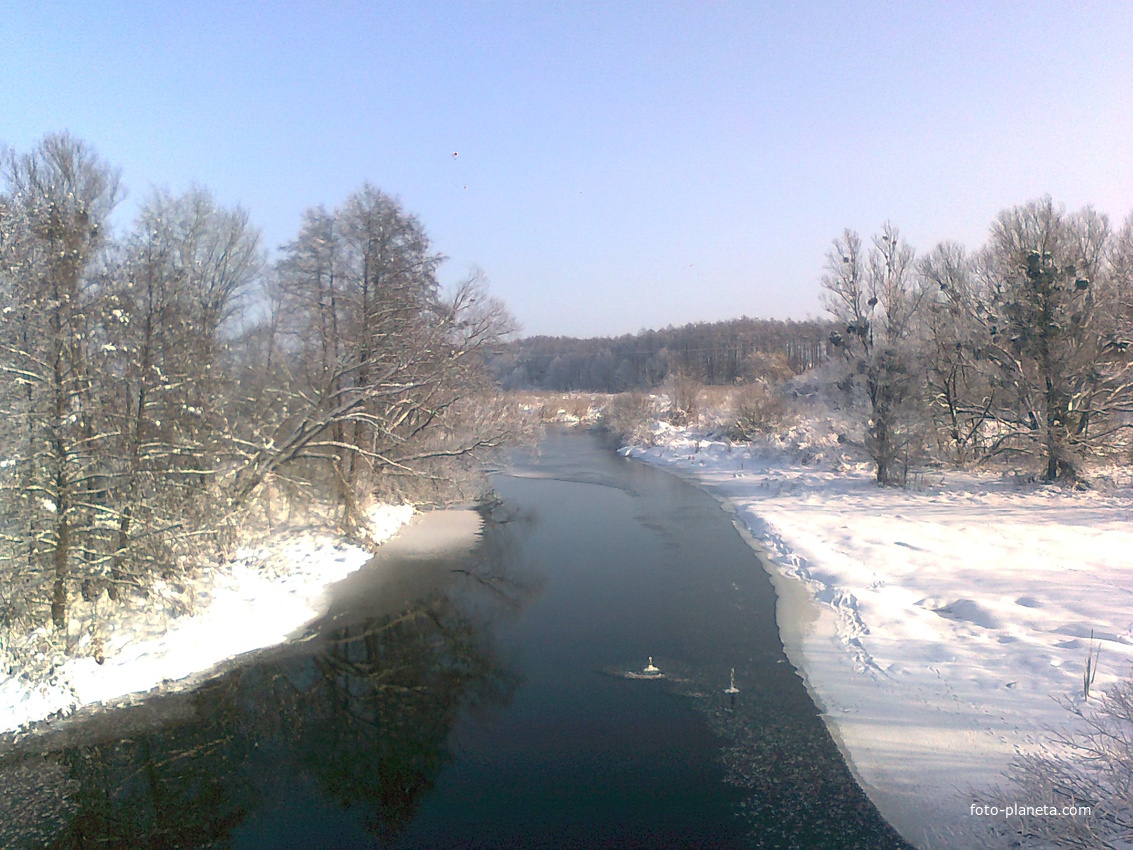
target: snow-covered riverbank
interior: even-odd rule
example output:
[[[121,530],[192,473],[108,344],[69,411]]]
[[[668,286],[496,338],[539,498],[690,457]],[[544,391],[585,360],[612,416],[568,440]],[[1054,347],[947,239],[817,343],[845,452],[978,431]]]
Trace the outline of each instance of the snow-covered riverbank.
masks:
[[[903,834],[921,846],[961,846],[988,826],[970,813],[972,802],[1004,805],[992,790],[1015,753],[1037,748],[1072,717],[1061,703],[1082,704],[1083,672],[1093,633],[1101,652],[1095,694],[1133,670],[1133,497],[1128,484],[1103,491],[1079,492],[951,472],[929,474],[906,490],[876,487],[865,467],[845,463],[833,433],[816,439],[813,427],[766,440],[762,445],[735,445],[657,424],[654,447],[630,447],[624,453],[686,475],[735,508],[737,519],[769,554],[779,597],[780,629],[790,657],[803,674],[834,735],[879,809]]]
[[[14,668],[0,652],[0,733],[93,704],[116,702],[170,682],[191,681],[225,661],[243,653],[277,644],[320,614],[325,604],[325,588],[363,566],[373,555],[369,550],[324,533],[293,531],[272,535],[264,544],[237,552],[236,559],[175,589],[159,584],[142,605],[115,606],[104,598],[98,628],[100,664],[87,644],[77,657],[51,656],[52,646],[44,629],[23,640],[41,643],[40,666],[32,673]],[[377,506],[368,513],[367,538],[376,545],[390,538],[413,516],[412,506]]]

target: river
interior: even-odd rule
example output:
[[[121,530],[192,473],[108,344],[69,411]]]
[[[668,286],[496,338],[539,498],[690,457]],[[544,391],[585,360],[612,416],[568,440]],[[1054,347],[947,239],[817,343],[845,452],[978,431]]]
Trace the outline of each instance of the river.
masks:
[[[492,478],[498,497],[474,546],[432,550],[413,541],[430,540],[444,517],[427,514],[359,572],[335,588],[327,615],[283,647],[252,655],[194,692],[156,696],[128,709],[90,712],[0,754],[0,775],[8,800],[0,835],[3,846],[310,848],[399,847],[686,847],[877,848],[905,846],[858,787],[782,647],[775,621],[775,596],[767,573],[715,500],[680,479],[617,455],[591,434],[554,433]]]

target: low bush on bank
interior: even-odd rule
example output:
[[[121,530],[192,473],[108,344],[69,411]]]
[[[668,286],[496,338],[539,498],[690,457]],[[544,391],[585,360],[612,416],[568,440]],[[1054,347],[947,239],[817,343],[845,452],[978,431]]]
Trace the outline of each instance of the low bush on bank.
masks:
[[[1133,846],[1133,678],[1126,678],[1106,692],[1094,709],[1069,707],[1082,723],[1077,731],[1056,736],[1053,749],[1017,758],[1010,773],[1013,786],[1011,798],[1025,801],[1027,807],[1039,810],[1039,814],[1025,812],[1008,818],[1004,831],[1012,846],[1034,847],[1105,848]],[[1040,812],[1059,812],[1053,815]]]
[[[748,441],[760,435],[766,435],[783,426],[788,420],[788,407],[781,392],[764,382],[760,381],[736,389],[732,396],[731,405],[731,427],[729,431],[729,437],[734,440]]]
[[[623,442],[641,445],[651,443],[652,439],[651,425],[656,418],[654,400],[649,394],[638,392],[627,392],[612,396],[603,409],[599,418],[600,426]]]

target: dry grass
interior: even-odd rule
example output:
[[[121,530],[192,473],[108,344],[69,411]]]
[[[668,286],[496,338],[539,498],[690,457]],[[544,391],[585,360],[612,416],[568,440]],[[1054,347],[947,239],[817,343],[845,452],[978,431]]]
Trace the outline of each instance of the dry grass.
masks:
[[[764,382],[756,382],[736,389],[732,396],[730,406],[732,424],[729,435],[736,440],[750,440],[759,435],[766,434],[780,427],[788,417],[787,404],[781,393]]]
[[[564,393],[533,390],[516,390],[507,394],[521,409],[533,414],[543,423],[584,424],[593,424],[597,422],[602,411],[616,395],[600,393],[568,392]]]
[[[706,412],[710,410],[726,410],[731,406],[733,398],[739,388],[729,385],[702,385],[700,389],[700,405],[702,410]]]

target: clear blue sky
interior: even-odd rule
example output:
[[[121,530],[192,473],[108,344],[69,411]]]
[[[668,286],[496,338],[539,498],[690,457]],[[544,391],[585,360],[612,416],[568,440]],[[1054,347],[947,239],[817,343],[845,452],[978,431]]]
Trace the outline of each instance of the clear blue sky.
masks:
[[[1072,209],[1091,202],[1118,224],[1133,208],[1133,3],[613,3],[173,3],[39,2],[0,4],[0,140],[24,152],[47,132],[68,128],[121,168],[131,196],[118,217],[123,227],[152,187],[209,186],[223,202],[244,204],[272,249],[295,235],[303,209],[321,202],[334,207],[366,179],[398,198],[425,223],[436,248],[450,257],[441,275],[449,284],[479,265],[529,333],[604,334],[742,315],[802,318],[820,313],[818,281],[827,244],[847,225],[867,234],[891,218],[921,251],[948,237],[976,248],[999,209],[1048,193]]]

